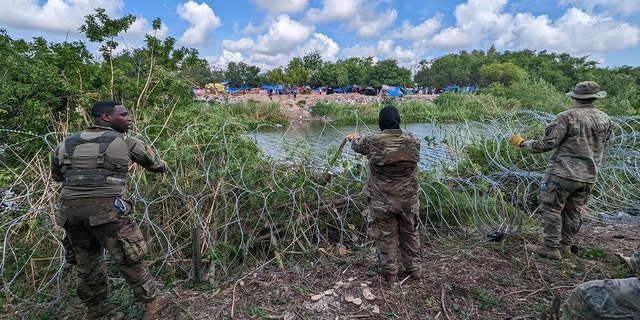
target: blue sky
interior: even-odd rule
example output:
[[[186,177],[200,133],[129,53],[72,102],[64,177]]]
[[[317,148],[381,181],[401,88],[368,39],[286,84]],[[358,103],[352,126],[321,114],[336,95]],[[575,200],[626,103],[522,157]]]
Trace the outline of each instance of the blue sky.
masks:
[[[84,23],[84,16],[95,13],[94,8],[101,6],[112,19],[129,14],[136,16],[137,20],[130,30],[119,39],[122,47],[142,47],[145,33],[151,33],[151,22],[159,17],[164,23],[156,37],[172,37],[178,40],[178,45],[197,49],[212,65],[224,69],[230,61],[242,61],[266,71],[286,64],[294,57],[318,51],[325,61],[370,56],[380,59],[396,59],[402,66],[412,69],[421,60],[429,60],[464,50],[486,50],[493,45],[499,52],[529,50],[565,53],[599,62],[601,67],[640,66],[640,0],[469,0],[465,1],[445,0],[233,0],[219,1],[129,0],[0,0],[0,28],[5,28],[11,38],[29,40],[40,35],[51,42],[82,40],[94,49],[77,29]]]

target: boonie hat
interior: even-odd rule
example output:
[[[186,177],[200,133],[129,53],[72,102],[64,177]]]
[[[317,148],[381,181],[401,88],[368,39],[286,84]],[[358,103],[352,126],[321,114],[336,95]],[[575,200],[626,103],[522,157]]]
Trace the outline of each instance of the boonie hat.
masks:
[[[574,90],[565,94],[570,97],[580,99],[599,98],[603,98],[607,95],[606,91],[602,91],[597,83],[592,81],[584,81],[576,84]]]

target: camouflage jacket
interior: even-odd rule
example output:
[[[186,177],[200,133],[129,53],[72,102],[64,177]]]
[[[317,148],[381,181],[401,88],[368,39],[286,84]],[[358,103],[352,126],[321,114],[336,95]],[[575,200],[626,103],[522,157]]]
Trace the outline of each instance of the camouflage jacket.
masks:
[[[364,194],[372,198],[387,203],[392,203],[402,200],[417,199],[419,190],[418,169],[418,164],[420,156],[420,142],[412,133],[399,129],[387,129],[380,133],[362,137],[356,138],[351,142],[351,147],[354,151],[367,156],[369,162],[370,176],[364,188]]]
[[[51,172],[54,180],[63,183],[61,194],[62,200],[100,197],[121,196],[125,194],[125,181],[128,169],[134,162],[153,172],[162,172],[166,169],[160,159],[154,156],[151,149],[138,139],[106,127],[94,126],[86,130],[69,136],[53,150],[51,160]]]
[[[530,152],[537,153],[545,152],[556,149],[551,157],[547,167],[547,174],[551,174],[576,181],[594,183],[603,157],[603,151],[611,136],[612,130],[612,122],[608,115],[595,108],[593,104],[584,104],[565,111],[559,114],[547,125],[543,139],[526,141],[525,145]]]

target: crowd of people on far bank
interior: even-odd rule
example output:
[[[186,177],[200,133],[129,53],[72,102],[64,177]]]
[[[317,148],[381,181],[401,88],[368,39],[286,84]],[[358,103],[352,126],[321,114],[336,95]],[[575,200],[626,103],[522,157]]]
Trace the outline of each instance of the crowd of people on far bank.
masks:
[[[115,306],[107,302],[107,275],[103,254],[105,250],[109,253],[132,290],[137,301],[143,303],[144,319],[159,319],[171,300],[159,291],[145,261],[146,243],[138,226],[131,216],[132,203],[124,198],[128,168],[135,163],[152,172],[165,173],[169,168],[168,164],[155,155],[145,143],[127,134],[132,119],[121,101],[99,101],[91,109],[94,125],[65,139],[52,153],[51,173],[54,179],[62,183],[57,224],[65,230],[64,246],[68,262],[74,264],[77,275],[77,294],[86,307],[84,319],[100,319],[112,313]],[[606,96],[596,82],[579,82],[568,95],[573,101],[572,107],[556,116],[547,126],[543,137],[538,140],[527,140],[515,133],[509,141],[513,146],[537,153],[553,151],[539,189],[540,210],[543,228],[542,244],[525,244],[525,250],[546,258],[559,260],[568,255],[581,226],[581,212],[594,186],[605,148],[612,134],[612,122],[609,116],[595,107],[595,101]],[[398,284],[399,279],[419,281],[423,276],[419,229],[419,196],[418,163],[420,159],[420,139],[400,127],[400,114],[394,106],[386,106],[379,111],[379,133],[363,136],[353,132],[345,137],[354,151],[368,157],[369,176],[362,190],[368,201],[367,227],[369,237],[374,241],[377,252],[379,273],[382,280],[390,285]],[[563,319],[640,319],[640,245],[631,256],[623,258],[637,276],[624,279],[595,280],[576,285],[563,307]]]

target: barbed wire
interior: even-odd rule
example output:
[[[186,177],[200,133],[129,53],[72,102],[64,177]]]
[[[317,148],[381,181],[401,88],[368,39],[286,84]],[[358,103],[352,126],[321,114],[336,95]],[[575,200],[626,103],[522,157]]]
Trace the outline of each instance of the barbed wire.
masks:
[[[192,281],[194,277],[194,250],[202,256],[203,280],[232,281],[244,276],[248,270],[260,273],[260,267],[273,264],[283,268],[318,259],[319,255],[343,250],[359,251],[368,257],[371,244],[366,233],[366,202],[360,190],[367,177],[366,159],[345,147],[340,163],[330,168],[328,161],[336,151],[325,147],[325,154],[309,157],[308,150],[298,153],[295,149],[282,160],[260,154],[263,161],[256,166],[255,158],[246,155],[246,150],[260,150],[253,137],[265,130],[280,130],[282,144],[327,144],[321,137],[327,135],[345,136],[344,129],[325,122],[318,137],[311,141],[295,138],[306,135],[304,125],[292,122],[288,127],[261,125],[249,134],[237,134],[243,127],[236,123],[227,123],[220,128],[198,123],[180,129],[149,125],[135,134],[144,141],[162,142],[163,147],[155,151],[162,157],[174,159],[165,179],[145,173],[139,168],[131,169],[126,196],[135,202],[135,215],[149,242],[149,263],[156,276],[173,278],[179,281]],[[538,138],[554,115],[532,111],[519,111],[482,122],[435,123],[422,138],[425,155],[436,154],[422,171],[421,222],[423,241],[436,242],[458,235],[481,241],[486,234],[493,232],[515,233],[521,226],[523,217],[533,213],[539,182],[543,176],[549,155],[529,153],[510,146],[508,140],[513,133],[529,134],[525,138]],[[38,136],[25,131],[0,129],[3,134],[12,135],[0,147],[0,163],[15,178],[1,190],[0,215],[3,249],[0,264],[3,291],[13,302],[27,302],[35,293],[59,298],[62,291],[65,266],[65,254],[61,241],[64,231],[55,224],[59,186],[49,178],[49,153],[66,135],[57,131]],[[614,134],[606,150],[600,175],[588,204],[584,219],[633,220],[639,211],[639,117],[616,117]],[[35,157],[27,158],[23,151],[35,141],[40,141],[41,148],[31,152]],[[372,128],[358,120],[355,130],[362,134],[374,132]],[[335,173],[326,186],[320,180],[328,168]],[[199,242],[193,243],[197,230]]]

